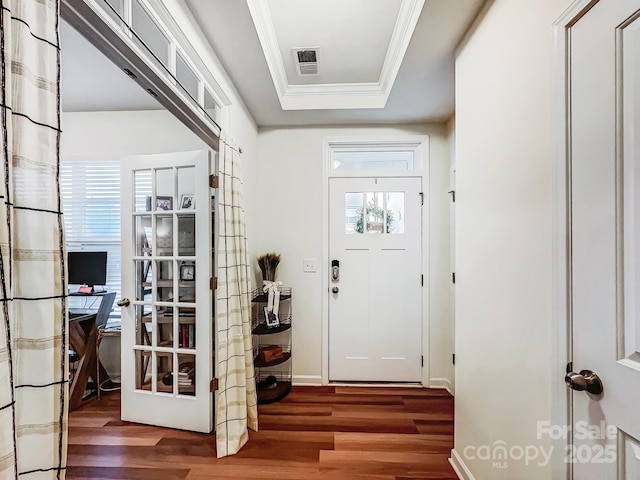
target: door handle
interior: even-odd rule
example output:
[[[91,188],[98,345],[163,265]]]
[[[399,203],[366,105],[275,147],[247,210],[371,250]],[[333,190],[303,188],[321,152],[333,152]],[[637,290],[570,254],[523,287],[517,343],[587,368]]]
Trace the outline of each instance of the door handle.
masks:
[[[589,370],[581,370],[579,373],[571,372],[571,362],[568,366],[567,373],[565,377],[565,382],[568,387],[576,391],[586,391],[597,396],[603,392],[603,384],[597,374]]]
[[[335,285],[332,289],[332,293],[337,294],[339,292],[339,288],[336,286]]]
[[[117,305],[120,307],[128,307],[130,304],[130,300],[127,298],[123,298],[117,302]]]

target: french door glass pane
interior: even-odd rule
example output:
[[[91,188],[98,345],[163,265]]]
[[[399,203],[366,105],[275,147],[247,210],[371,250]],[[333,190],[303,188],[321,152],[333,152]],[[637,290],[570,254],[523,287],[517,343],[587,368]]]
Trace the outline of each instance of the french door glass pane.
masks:
[[[160,347],[173,348],[174,328],[174,322],[173,307],[156,307],[157,323],[157,346]]]
[[[156,172],[156,199],[155,210],[171,211],[175,208],[174,203],[174,178],[173,169],[158,169]]]
[[[151,337],[150,333],[151,331],[152,313],[150,305],[135,305],[136,317],[136,335],[135,344],[139,346],[151,346]]]
[[[195,355],[185,354],[180,354],[178,357],[178,393],[181,395],[188,395],[192,396],[195,395],[195,388],[196,368]]]
[[[174,372],[173,363],[173,353],[154,352],[156,356],[157,378],[157,392],[173,393],[173,370]]]
[[[134,190],[135,210],[136,212],[151,211],[152,179],[152,170],[140,170],[134,172]]]
[[[178,218],[178,229],[179,233],[178,244],[178,256],[194,256],[196,244],[195,235],[195,214],[190,214],[188,215],[180,215]],[[192,280],[194,278],[188,278]]]
[[[152,226],[152,219],[150,215],[144,215],[142,216],[136,216],[134,220],[135,250],[134,255],[139,257],[142,256],[150,256],[152,253],[152,247],[153,241],[151,228]]]
[[[170,214],[168,215],[156,215],[156,256],[173,256],[173,234],[174,230],[173,225],[174,216]]]
[[[195,349],[196,345],[196,335],[195,312],[195,308],[191,307],[179,307],[178,312],[179,321],[178,328],[178,337],[179,335],[178,347],[185,349]]]
[[[160,302],[170,302],[174,300],[173,287],[173,282],[174,260],[162,261],[157,261],[157,281],[156,285],[157,301]]]
[[[134,350],[136,370],[135,389],[142,389],[151,390],[151,377],[149,373],[149,365],[151,358],[151,351],[147,350]]]
[[[153,269],[153,264],[151,260],[136,260],[133,262],[135,278],[137,279],[136,284],[136,301],[141,301],[150,302],[151,300]]]

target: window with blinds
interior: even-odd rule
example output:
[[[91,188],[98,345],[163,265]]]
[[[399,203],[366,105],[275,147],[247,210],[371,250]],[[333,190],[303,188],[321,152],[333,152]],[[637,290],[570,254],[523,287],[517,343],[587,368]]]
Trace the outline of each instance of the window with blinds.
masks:
[[[68,161],[61,161],[60,184],[63,206],[67,251],[107,251],[107,291],[116,291],[116,298],[120,298],[121,288],[121,237],[120,214],[120,164],[119,160],[107,161]],[[70,308],[91,308],[92,297],[84,298],[70,297]],[[120,317],[119,307],[115,306],[111,318]],[[70,285],[71,290],[78,288],[74,285]]]

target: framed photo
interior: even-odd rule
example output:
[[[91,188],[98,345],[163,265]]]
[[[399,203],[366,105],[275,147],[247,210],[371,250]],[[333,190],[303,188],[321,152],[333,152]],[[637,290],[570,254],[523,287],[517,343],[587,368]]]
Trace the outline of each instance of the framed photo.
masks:
[[[272,328],[277,327],[281,324],[280,323],[278,315],[268,311],[266,306],[265,308],[264,306],[264,311],[265,315],[266,323],[267,328]]]
[[[187,281],[191,280],[195,280],[195,264],[191,263],[188,264],[184,263],[180,265],[180,280],[187,280]]]
[[[173,210],[173,197],[163,196],[156,196],[156,210],[164,210],[166,211]]]
[[[194,194],[183,194],[181,197],[180,205],[180,209],[194,209],[195,207],[195,203]]]

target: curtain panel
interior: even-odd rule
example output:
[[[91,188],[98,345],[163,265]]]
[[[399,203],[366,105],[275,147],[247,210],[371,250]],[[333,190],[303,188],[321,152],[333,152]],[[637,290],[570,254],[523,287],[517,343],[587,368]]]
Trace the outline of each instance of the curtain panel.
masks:
[[[0,299],[2,326],[0,330],[0,479],[63,479],[66,462],[68,373],[65,311],[64,250],[61,205],[58,183],[60,125],[58,16],[59,4],[57,0],[1,0],[0,21],[1,77],[1,125],[3,153],[0,169],[4,178],[4,188],[0,188]]]
[[[218,195],[219,227],[216,305],[217,359],[219,386],[216,398],[216,449],[218,458],[237,453],[248,440],[248,428],[258,430],[257,403],[251,337],[250,270],[241,193],[241,180],[237,150],[228,145],[221,139],[219,159],[219,184]]]

